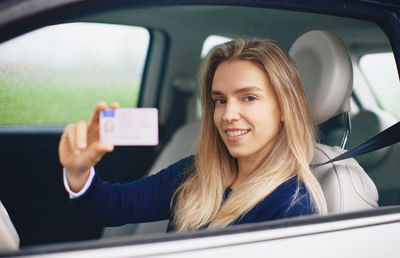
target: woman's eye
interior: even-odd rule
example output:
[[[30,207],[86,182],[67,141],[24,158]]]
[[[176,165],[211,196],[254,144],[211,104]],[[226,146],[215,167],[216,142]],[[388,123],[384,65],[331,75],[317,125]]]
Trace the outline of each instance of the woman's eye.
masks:
[[[244,99],[245,102],[250,102],[256,100],[256,97],[254,96],[246,96]]]
[[[225,102],[225,100],[223,99],[214,99],[214,103],[217,104],[224,104]]]

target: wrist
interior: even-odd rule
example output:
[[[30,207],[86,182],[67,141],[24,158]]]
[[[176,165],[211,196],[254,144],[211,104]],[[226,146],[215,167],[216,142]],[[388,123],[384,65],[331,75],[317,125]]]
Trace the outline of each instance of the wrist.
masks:
[[[87,181],[90,174],[90,169],[88,169],[84,172],[78,172],[73,170],[69,168],[65,168],[65,172],[70,190],[76,193],[80,191],[85,185],[86,181]]]

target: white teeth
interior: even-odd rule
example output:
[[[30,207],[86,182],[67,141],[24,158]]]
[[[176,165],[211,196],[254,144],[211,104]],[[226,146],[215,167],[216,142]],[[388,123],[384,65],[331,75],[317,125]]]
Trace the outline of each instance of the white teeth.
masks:
[[[238,136],[244,134],[248,132],[247,130],[238,130],[234,131],[226,131],[226,133],[230,136]]]

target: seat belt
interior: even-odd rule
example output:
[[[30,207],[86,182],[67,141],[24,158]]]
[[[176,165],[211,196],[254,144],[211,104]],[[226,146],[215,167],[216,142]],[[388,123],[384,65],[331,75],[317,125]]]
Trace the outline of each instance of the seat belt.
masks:
[[[399,142],[400,140],[400,122],[397,123],[386,129],[381,132],[368,140],[352,148],[346,152],[328,161],[321,163],[315,164],[311,164],[309,168],[316,168],[332,162],[338,161],[358,156],[367,153],[389,146]]]

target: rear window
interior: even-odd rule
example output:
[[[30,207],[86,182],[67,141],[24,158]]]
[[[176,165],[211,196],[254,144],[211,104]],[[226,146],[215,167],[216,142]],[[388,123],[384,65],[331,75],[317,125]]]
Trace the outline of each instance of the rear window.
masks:
[[[382,108],[387,111],[400,120],[400,91],[398,75],[394,56],[392,52],[388,52],[386,53],[378,53],[368,54],[361,57],[359,63],[361,70],[369,85],[374,95],[376,100],[381,107]]]
[[[133,107],[137,106],[143,70],[147,54],[149,42],[149,31],[140,27],[93,23],[70,23],[46,27],[29,33],[0,45],[0,125],[56,125],[89,118],[95,103],[102,101],[110,102],[117,101],[124,107]]]
[[[203,43],[201,54],[201,58],[205,58],[212,49],[216,46],[232,40],[232,38],[222,36],[218,35],[211,35],[207,37]]]

